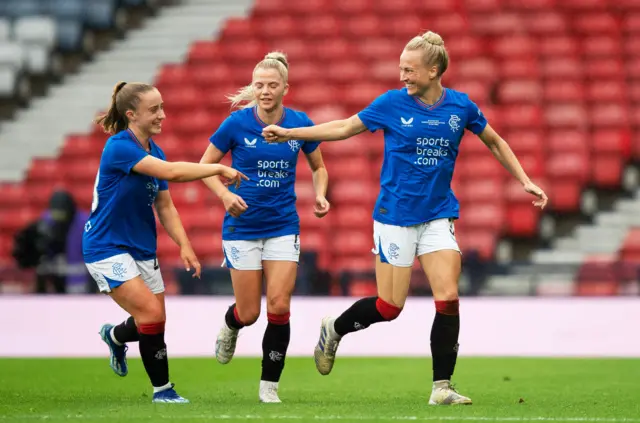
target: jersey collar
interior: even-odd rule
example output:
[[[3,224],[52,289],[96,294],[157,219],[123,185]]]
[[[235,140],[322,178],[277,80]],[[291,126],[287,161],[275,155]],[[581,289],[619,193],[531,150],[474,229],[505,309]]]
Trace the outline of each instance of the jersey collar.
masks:
[[[259,124],[263,127],[269,126],[265,122],[261,120],[259,116],[258,117],[257,108],[259,106],[254,106],[253,109],[253,113],[254,117]],[[275,125],[279,125],[284,121],[286,114],[286,108],[283,107],[283,113],[280,120],[279,121],[275,123]]]
[[[440,97],[434,104],[430,105],[427,104],[422,101],[416,96],[412,96],[415,102],[416,102],[422,107],[428,110],[432,110],[436,108],[442,104],[446,98],[447,88],[443,87],[443,91]]]

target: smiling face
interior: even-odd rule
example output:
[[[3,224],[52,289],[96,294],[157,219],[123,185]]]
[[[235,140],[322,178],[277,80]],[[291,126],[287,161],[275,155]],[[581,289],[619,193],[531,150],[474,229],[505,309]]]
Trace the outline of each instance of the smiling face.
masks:
[[[288,85],[279,71],[274,68],[257,68],[254,73],[252,85],[255,99],[259,107],[266,112],[272,112],[282,105],[284,95],[288,92]]]
[[[400,80],[406,85],[408,95],[422,97],[429,89],[432,85],[438,81],[438,68],[436,65],[426,64],[424,58],[424,53],[420,50],[406,50],[405,48],[400,57]]]
[[[139,100],[135,110],[127,110],[126,115],[130,125],[134,125],[143,132],[151,136],[156,135],[161,133],[162,122],[166,117],[163,107],[163,102],[161,94],[157,89],[153,88],[152,90],[137,94]]]

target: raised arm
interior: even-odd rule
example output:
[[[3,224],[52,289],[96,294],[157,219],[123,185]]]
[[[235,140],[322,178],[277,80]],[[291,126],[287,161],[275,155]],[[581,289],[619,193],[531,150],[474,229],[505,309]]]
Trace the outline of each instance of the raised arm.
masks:
[[[234,169],[220,164],[202,164],[186,162],[169,162],[158,159],[152,156],[147,156],[132,167],[133,171],[160,179],[173,182],[187,182],[201,179],[216,175],[221,175],[238,184],[243,179],[248,179],[246,176]]]
[[[346,139],[361,133],[368,129],[357,115],[354,115],[347,119],[333,121],[317,125],[297,128],[284,128],[274,125],[269,125],[263,129],[262,135],[267,142],[285,142],[292,139],[304,141],[337,141]]]

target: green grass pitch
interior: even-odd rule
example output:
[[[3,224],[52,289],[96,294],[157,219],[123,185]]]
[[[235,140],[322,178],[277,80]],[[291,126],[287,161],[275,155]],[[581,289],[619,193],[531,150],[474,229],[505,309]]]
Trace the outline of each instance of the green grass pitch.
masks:
[[[321,376],[316,372],[312,358],[288,358],[280,386],[281,404],[260,404],[257,399],[260,359],[234,358],[227,366],[220,365],[213,359],[170,359],[171,378],[180,394],[191,400],[191,404],[151,404],[151,390],[139,359],[129,359],[130,373],[122,379],[111,372],[106,359],[0,359],[0,423],[11,422],[199,422],[390,422],[431,421],[455,422],[640,422],[640,359],[572,359],[460,358],[454,379],[459,392],[474,399],[471,406],[436,407],[427,405],[431,382],[431,361],[427,358],[338,358],[331,376]]]

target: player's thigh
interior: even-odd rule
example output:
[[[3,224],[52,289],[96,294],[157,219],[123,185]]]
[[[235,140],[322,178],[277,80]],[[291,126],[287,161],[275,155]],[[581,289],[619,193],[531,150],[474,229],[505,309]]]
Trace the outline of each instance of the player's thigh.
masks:
[[[160,267],[157,258],[144,261],[136,261],[136,264],[140,272],[142,278],[149,289],[156,297],[161,304],[162,312],[162,321],[166,320],[165,301],[164,295],[165,287]]]
[[[263,240],[223,240],[223,249],[225,257],[225,264],[229,268],[236,302],[236,310],[241,321],[245,324],[251,324],[259,318],[261,303],[263,274],[261,257],[264,244]]]
[[[267,304],[268,312],[275,314],[285,314],[289,312],[291,297],[294,291],[300,252],[300,242],[299,235],[288,235],[277,237],[269,238],[265,240],[262,256],[266,282],[266,286]]]
[[[432,289],[434,299],[441,301],[458,299],[458,283],[461,271],[461,253],[455,237],[454,222],[449,219],[438,219],[424,225],[421,231],[418,247],[419,260]]]
[[[260,314],[262,292],[263,270],[244,270],[230,269],[232,283],[236,304],[236,309],[241,322],[246,325],[254,323],[258,318]]]
[[[274,314],[285,314],[289,312],[291,299],[295,286],[298,265],[296,262],[270,260],[263,263],[266,282],[267,312]]]
[[[413,263],[415,259],[417,242],[417,230],[416,226],[404,227],[389,225],[374,221],[374,247],[373,252],[376,256],[376,278],[378,290],[378,296],[385,301],[399,307],[403,307],[407,297],[410,283]]]

